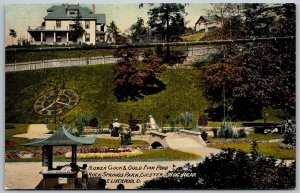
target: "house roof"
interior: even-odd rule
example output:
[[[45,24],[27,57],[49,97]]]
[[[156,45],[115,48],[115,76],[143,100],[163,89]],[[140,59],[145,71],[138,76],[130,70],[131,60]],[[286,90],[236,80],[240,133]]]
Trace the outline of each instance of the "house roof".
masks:
[[[78,15],[69,15],[67,11],[78,10],[80,15],[82,18],[83,19],[94,19],[98,22],[96,23],[104,23],[106,22],[106,18],[105,14],[93,14],[92,10],[86,7],[82,7],[78,5],[70,4],[63,4],[61,5],[56,5],[51,7],[47,9],[48,14],[44,17],[45,20],[56,19],[73,19]]]
[[[209,22],[207,21],[211,22],[215,22],[221,19],[220,18],[218,15],[210,15],[208,16],[200,16],[196,23],[197,24],[199,24],[201,22]]]
[[[95,138],[89,138],[81,137],[77,137],[69,133],[64,127],[65,126],[61,126],[53,135],[48,138],[40,139],[34,139],[31,141],[22,145],[29,146],[39,146],[48,145],[57,146],[76,145],[89,145],[95,143]]]

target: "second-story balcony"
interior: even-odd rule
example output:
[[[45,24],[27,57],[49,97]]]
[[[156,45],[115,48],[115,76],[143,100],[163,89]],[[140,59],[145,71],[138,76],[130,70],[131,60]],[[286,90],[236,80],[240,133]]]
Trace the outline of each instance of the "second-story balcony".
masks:
[[[38,31],[36,32],[51,31],[70,31],[70,27],[68,26],[64,27],[48,26],[50,27],[46,26],[28,26],[28,30],[26,31],[31,32]]]

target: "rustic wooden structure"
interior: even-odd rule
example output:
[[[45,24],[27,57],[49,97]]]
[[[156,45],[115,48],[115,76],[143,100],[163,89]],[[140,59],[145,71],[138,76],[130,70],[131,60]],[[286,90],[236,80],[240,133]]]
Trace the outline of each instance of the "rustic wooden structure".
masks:
[[[45,189],[77,189],[77,181],[79,169],[77,165],[77,145],[89,145],[94,143],[96,139],[92,138],[77,137],[71,134],[62,126],[52,135],[48,138],[42,139],[35,139],[23,145],[28,146],[42,146],[42,171],[39,173],[43,175],[43,179],[42,188]],[[64,166],[57,166],[55,169],[53,166],[53,146],[71,146],[72,150],[71,163]]]

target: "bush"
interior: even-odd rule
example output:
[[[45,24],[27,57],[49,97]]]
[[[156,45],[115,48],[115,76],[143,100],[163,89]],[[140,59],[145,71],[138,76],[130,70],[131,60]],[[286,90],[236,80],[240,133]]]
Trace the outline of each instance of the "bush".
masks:
[[[241,151],[237,151],[234,149],[227,149],[218,154],[209,156],[202,162],[195,166],[187,164],[182,167],[179,167],[171,171],[166,175],[170,177],[162,177],[153,179],[144,183],[139,189],[291,189],[295,188],[296,183],[296,171],[295,169],[296,165],[293,161],[289,166],[282,162],[278,164],[276,162],[277,160],[270,157],[259,155],[254,146],[254,151],[249,155],[245,152]],[[182,175],[188,173],[192,174],[194,175]]]
[[[222,123],[220,130],[218,133],[218,137],[221,138],[227,138],[225,139],[229,138],[232,138],[233,134],[232,126],[228,124],[224,123]]]
[[[296,146],[296,129],[295,125],[290,125],[292,126],[287,126],[285,129],[283,136],[283,143],[285,144],[289,144],[293,146]]]
[[[246,137],[246,133],[244,129],[239,129],[238,132],[238,138],[245,138]]]
[[[184,128],[184,129],[188,129],[193,120],[193,113],[191,112],[184,112],[180,114],[177,120]]]
[[[131,133],[130,132],[128,133],[121,133],[121,145],[131,145],[132,144],[131,137]]]

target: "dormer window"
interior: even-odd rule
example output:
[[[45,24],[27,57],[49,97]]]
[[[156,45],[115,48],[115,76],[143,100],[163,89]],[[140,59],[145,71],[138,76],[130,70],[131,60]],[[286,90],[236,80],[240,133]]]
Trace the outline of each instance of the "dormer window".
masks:
[[[71,16],[74,16],[78,14],[78,10],[68,10],[68,14]]]

